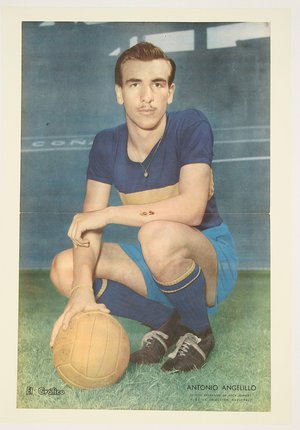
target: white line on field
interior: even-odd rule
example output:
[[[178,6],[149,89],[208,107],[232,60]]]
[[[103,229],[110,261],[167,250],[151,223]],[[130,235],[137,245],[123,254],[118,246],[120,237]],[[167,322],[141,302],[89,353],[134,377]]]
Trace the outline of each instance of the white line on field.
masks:
[[[270,160],[270,157],[268,156],[263,156],[259,157],[246,157],[227,159],[221,159],[213,160],[213,163],[217,163],[232,162],[252,161]]]

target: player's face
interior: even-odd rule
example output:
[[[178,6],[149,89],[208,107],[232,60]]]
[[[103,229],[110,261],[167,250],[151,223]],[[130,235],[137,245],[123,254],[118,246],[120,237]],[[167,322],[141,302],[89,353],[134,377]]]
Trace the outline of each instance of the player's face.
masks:
[[[156,129],[165,117],[167,106],[172,102],[175,85],[168,86],[168,80],[171,70],[171,65],[165,59],[159,59],[148,61],[130,60],[122,65],[122,79],[123,87],[116,86],[117,103],[124,105],[127,124],[145,130],[152,130]]]

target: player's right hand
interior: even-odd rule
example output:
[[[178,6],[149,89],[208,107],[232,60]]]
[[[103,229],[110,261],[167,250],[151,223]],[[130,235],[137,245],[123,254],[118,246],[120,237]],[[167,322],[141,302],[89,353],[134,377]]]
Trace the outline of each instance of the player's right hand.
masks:
[[[55,342],[56,337],[61,327],[66,330],[72,317],[78,313],[87,311],[98,310],[99,312],[110,313],[110,310],[106,308],[105,304],[99,303],[101,304],[96,303],[92,292],[87,288],[82,287],[77,289],[71,296],[67,305],[63,313],[57,320],[54,325],[51,336],[50,343],[50,347],[52,348]]]

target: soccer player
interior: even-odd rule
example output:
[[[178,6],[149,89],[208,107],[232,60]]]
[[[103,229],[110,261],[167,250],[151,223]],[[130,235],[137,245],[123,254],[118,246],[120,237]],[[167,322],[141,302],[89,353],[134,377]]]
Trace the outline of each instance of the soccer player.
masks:
[[[144,336],[141,349],[131,354],[131,361],[137,363],[158,363],[164,358],[162,370],[175,372],[201,368],[215,344],[208,315],[216,310],[218,303],[232,291],[237,276],[235,249],[231,234],[219,215],[215,199],[212,168],[213,136],[209,122],[202,112],[192,109],[179,112],[167,112],[168,105],[172,103],[175,89],[175,63],[161,49],[144,41],[123,52],[118,59],[115,68],[115,88],[117,103],[123,106],[126,122],[116,128],[103,130],[97,134],[90,152],[83,212],[74,216],[68,234],[73,243],[73,248],[62,252],[55,257],[51,269],[51,279],[58,290],[69,298],[67,306],[53,328],[51,346],[60,327],[67,327],[71,318],[78,312],[94,309],[133,319],[150,327],[151,331]],[[104,228],[110,224],[139,227],[138,242],[130,244],[105,243],[100,239]],[[118,190],[123,206],[109,206],[109,197],[113,184]],[[164,357],[172,345],[174,350],[168,357]]]

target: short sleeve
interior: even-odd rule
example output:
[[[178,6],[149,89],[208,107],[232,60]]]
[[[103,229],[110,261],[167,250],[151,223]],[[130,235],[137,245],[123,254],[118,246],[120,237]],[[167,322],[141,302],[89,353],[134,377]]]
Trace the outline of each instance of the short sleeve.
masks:
[[[202,116],[200,112],[196,111],[192,111],[187,119],[183,123],[181,129],[180,138],[179,157],[181,166],[194,163],[206,163],[210,166],[212,165],[213,153],[213,135],[210,124],[204,115]]]
[[[111,133],[109,134],[105,132],[99,132],[96,136],[89,154],[89,162],[87,172],[87,179],[91,179],[96,181],[103,182],[108,184],[112,184],[113,180],[113,137]]]

